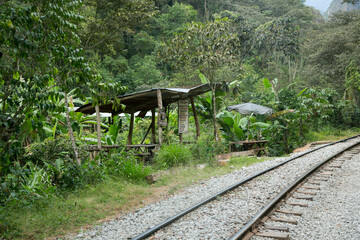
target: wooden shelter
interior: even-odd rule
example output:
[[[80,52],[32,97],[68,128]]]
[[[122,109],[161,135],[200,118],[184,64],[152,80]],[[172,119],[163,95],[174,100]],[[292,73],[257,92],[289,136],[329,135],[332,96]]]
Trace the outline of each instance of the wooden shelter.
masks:
[[[141,111],[138,116],[143,118],[148,111],[152,111],[152,122],[143,140],[143,142],[151,129],[152,135],[152,145],[156,143],[155,134],[156,130],[155,123],[155,109],[158,108],[158,117],[157,121],[158,135],[158,143],[161,145],[163,141],[162,127],[167,126],[166,114],[164,109],[172,103],[185,99],[189,99],[192,106],[196,127],[196,136],[199,137],[200,135],[199,125],[197,115],[195,109],[193,97],[194,97],[212,90],[210,84],[204,84],[187,89],[183,88],[158,88],[125,95],[117,97],[120,102],[124,107],[115,108],[114,101],[106,104],[102,104],[95,106],[91,103],[82,106],[75,111],[87,114],[91,114],[96,113],[97,117],[98,148],[98,150],[102,148],[101,144],[100,125],[100,112],[110,113],[115,116],[121,113],[127,113],[131,115],[127,146],[132,145],[132,140],[135,112]],[[215,89],[220,85],[214,85]],[[180,142],[181,140],[181,133],[180,135]]]

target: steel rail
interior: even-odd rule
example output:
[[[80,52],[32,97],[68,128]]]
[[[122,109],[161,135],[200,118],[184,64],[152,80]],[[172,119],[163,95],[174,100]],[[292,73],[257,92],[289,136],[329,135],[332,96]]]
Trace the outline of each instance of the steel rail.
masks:
[[[300,177],[294,181],[286,188],[282,191],[265,206],[249,221],[236,233],[228,240],[235,240],[240,239],[247,233],[251,230],[253,226],[257,224],[260,220],[262,218],[272,210],[274,206],[298,185],[302,182],[313,173],[326,163],[328,162],[339,155],[347,151],[357,145],[359,145],[360,141],[348,147],[328,157],[322,162],[321,162],[313,167],[313,168],[309,170]]]
[[[251,176],[244,179],[239,182],[232,185],[223,190],[222,190],[207,198],[190,207],[186,209],[158,224],[137,236],[131,239],[134,240],[139,240],[144,239],[152,235],[152,234],[176,221],[183,216],[195,210],[201,206],[216,199],[221,196],[238,187],[255,178],[260,176],[281,166],[287,163],[304,156],[313,152],[329,146],[333,145],[353,139],[360,136],[360,134],[352,137],[335,142],[310,150],[297,156],[291,158],[285,161],[267,169],[257,173]]]

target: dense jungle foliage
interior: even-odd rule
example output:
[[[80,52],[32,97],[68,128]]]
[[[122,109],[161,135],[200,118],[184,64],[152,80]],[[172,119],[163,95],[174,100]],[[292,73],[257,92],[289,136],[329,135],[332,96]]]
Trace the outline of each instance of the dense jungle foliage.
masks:
[[[40,200],[46,201],[58,194],[62,195],[110,178],[140,183],[151,172],[190,162],[214,164],[214,155],[228,151],[228,141],[263,138],[269,140],[268,151],[273,157],[288,153],[307,142],[310,132],[325,129],[336,129],[360,128],[360,11],[340,12],[325,21],[318,11],[305,5],[303,0],[106,0],[0,0],[0,206],[0,233],[6,233],[11,226],[6,225],[6,209],[31,205]],[[152,166],[146,165],[121,148],[111,153],[101,153],[93,162],[86,151],[88,144],[96,144],[95,117],[76,112],[75,108],[90,102],[108,102],[112,97],[156,87],[191,87],[205,82],[222,84],[215,94],[207,93],[196,98],[194,102],[200,118],[201,137],[195,142],[195,123],[191,114],[190,121],[190,133],[184,135],[184,140],[192,144],[179,145],[176,103],[168,109],[168,127],[164,130],[166,144],[158,153]],[[115,117],[111,122],[102,118],[102,143],[110,145],[126,143],[130,117]],[[248,116],[226,111],[226,106],[251,102],[272,108],[276,113],[270,116],[252,115]],[[134,141],[140,143],[151,121],[147,118],[136,118]]]

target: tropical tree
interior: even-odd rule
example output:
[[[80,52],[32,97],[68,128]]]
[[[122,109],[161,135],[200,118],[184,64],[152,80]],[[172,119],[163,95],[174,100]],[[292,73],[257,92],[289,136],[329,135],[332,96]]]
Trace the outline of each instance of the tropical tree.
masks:
[[[82,40],[82,47],[86,50],[91,50],[103,56],[106,54],[112,54],[120,52],[124,49],[124,39],[126,36],[134,33],[136,28],[144,24],[153,16],[158,12],[155,9],[154,2],[151,0],[110,0],[106,1],[98,0],[85,0],[83,6],[82,15],[88,20],[82,24],[82,29],[79,35]]]
[[[33,129],[38,131],[42,128],[41,113],[51,112],[54,107],[46,101],[49,95],[54,93],[53,88],[59,84],[53,76],[59,72],[54,56],[61,54],[62,49],[68,49],[67,39],[72,35],[73,31],[67,31],[75,28],[77,22],[82,18],[78,15],[71,15],[79,5],[79,1],[54,1],[50,3],[46,1],[25,0],[27,1],[4,1],[0,10],[0,62],[0,85],[1,123],[0,123],[2,135],[0,147],[1,159],[8,162],[20,153],[26,135]]]
[[[175,36],[175,38],[164,44],[164,50],[159,54],[162,58],[170,62],[174,68],[182,69],[187,63],[191,63],[193,67],[197,68],[209,81],[212,88],[212,106],[213,110],[214,134],[216,140],[218,140],[218,134],[216,121],[215,88],[216,78],[215,78],[217,69],[225,65],[229,65],[234,63],[239,53],[239,49],[240,43],[236,33],[232,32],[233,26],[233,22],[227,18],[218,19],[204,23],[194,22],[188,25],[183,32]]]
[[[335,13],[330,20],[317,29],[309,33],[302,49],[303,57],[307,59],[303,75],[307,85],[325,87],[331,87],[337,90],[343,96],[348,87],[346,80],[348,76],[346,76],[350,65],[352,66],[360,63],[360,50],[359,43],[360,33],[359,29],[360,23],[360,11],[347,12]]]

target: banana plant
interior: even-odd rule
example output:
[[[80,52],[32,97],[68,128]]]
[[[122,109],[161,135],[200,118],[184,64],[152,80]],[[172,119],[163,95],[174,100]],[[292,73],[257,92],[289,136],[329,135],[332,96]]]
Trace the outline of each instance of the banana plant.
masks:
[[[266,133],[266,130],[270,128],[271,124],[263,122],[259,122],[256,117],[250,116],[242,117],[240,113],[224,112],[220,112],[217,117],[219,121],[221,128],[223,137],[229,141],[241,141],[247,139],[251,139],[260,138],[260,131]]]

